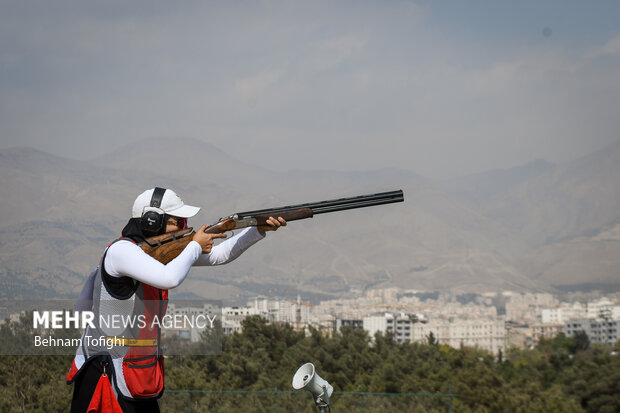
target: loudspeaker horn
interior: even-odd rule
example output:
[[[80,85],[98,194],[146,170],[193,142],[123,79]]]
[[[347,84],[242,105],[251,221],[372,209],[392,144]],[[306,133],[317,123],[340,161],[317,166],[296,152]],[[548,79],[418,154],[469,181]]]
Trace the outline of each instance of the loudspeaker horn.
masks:
[[[315,367],[312,363],[306,363],[299,368],[293,378],[292,385],[295,390],[304,389],[310,391],[313,395],[315,399],[321,399],[325,401],[329,400],[333,392],[333,387],[325,380],[316,374]],[[325,397],[323,388],[324,386],[327,392],[327,397]]]

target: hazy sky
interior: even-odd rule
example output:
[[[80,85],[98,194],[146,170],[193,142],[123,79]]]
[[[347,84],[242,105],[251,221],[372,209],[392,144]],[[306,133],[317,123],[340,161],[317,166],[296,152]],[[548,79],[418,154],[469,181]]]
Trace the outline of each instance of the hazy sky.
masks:
[[[95,2],[77,1],[0,1],[0,147],[25,145],[74,158],[90,158],[133,140],[156,136],[191,137],[208,141],[241,160],[274,169],[370,169],[386,167],[405,168],[434,179],[525,163],[538,158],[559,162],[575,158],[620,140],[620,1],[307,1],[303,2],[253,1],[116,1]]]

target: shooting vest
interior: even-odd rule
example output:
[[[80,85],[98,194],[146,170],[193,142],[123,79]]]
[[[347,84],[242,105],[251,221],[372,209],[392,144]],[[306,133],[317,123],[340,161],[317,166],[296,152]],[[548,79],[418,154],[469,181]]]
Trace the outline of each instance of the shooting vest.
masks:
[[[120,297],[111,292],[104,281],[103,264],[107,252],[107,248],[94,277],[92,311],[94,315],[94,328],[87,326],[82,336],[81,345],[77,348],[76,355],[66,379],[69,384],[73,381],[88,361],[97,356],[105,356],[111,362],[108,373],[113,379],[115,392],[130,400],[154,398],[160,397],[164,390],[164,379],[163,356],[160,347],[160,330],[159,326],[166,311],[168,292],[140,282],[135,281],[135,290],[129,297]]]

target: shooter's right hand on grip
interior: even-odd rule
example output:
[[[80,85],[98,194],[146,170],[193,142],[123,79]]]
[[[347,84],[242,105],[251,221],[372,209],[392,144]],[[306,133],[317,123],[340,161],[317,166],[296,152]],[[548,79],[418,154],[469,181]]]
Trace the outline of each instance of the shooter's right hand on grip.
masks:
[[[206,233],[205,230],[208,227],[204,224],[193,236],[192,240],[198,242],[202,248],[202,252],[206,254],[211,252],[212,247],[215,239],[220,238],[226,238],[226,234],[222,233],[216,233],[214,234]]]

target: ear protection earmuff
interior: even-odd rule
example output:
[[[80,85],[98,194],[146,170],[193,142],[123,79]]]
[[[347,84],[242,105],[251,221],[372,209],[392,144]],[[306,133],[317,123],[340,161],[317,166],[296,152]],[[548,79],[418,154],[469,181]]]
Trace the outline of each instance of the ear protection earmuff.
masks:
[[[145,208],[141,218],[141,229],[144,231],[155,232],[159,232],[163,226],[164,222],[164,216],[165,212],[160,208],[163,198],[163,196],[166,190],[165,188],[156,187],[151,197],[150,206]]]

